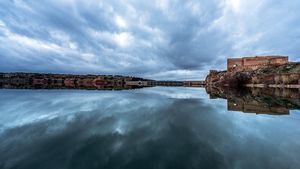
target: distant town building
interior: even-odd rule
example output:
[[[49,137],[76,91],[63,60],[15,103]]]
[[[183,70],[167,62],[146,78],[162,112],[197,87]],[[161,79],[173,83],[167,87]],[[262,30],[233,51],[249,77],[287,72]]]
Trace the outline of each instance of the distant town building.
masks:
[[[282,65],[288,63],[288,56],[254,56],[256,57],[251,57],[235,58],[231,58],[227,59],[227,71],[231,72],[232,71],[251,71],[256,70],[260,68],[275,65]]]

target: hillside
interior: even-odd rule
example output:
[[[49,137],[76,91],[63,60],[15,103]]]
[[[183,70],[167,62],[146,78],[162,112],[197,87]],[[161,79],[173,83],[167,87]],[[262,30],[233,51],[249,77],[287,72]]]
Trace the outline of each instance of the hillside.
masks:
[[[271,66],[264,68],[259,69],[255,71],[254,72],[258,74],[283,74],[296,73],[300,73],[300,62],[291,62],[283,65],[277,66]]]

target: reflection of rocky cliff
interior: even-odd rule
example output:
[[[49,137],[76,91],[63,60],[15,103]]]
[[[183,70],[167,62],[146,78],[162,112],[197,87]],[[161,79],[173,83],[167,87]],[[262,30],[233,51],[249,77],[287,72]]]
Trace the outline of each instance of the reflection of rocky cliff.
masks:
[[[297,89],[291,89],[269,88],[253,88],[245,89],[238,91],[232,89],[224,88],[217,88],[207,87],[206,89],[211,98],[220,98],[227,99],[228,110],[233,111],[239,111],[247,113],[266,114],[280,115],[289,114],[289,110],[300,109],[300,91]]]

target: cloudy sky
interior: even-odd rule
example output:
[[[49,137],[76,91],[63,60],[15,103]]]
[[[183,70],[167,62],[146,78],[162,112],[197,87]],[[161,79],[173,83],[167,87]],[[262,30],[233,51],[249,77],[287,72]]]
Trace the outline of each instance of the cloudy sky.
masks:
[[[278,54],[291,56],[289,60],[300,61],[300,23],[299,0],[284,1],[280,0],[153,0],[45,0],[0,0],[0,71],[10,72],[17,71],[36,72],[113,74],[132,75],[156,79],[172,79],[177,80],[186,79],[200,79],[204,78],[209,69],[226,69],[226,57]]]

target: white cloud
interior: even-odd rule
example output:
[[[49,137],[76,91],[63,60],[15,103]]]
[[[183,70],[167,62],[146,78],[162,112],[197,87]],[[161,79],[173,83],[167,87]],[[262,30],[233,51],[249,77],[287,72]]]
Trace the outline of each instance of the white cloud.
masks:
[[[187,4],[188,7],[190,8],[193,15],[197,15],[201,14],[201,6],[199,2],[192,1],[188,1]]]
[[[241,8],[240,4],[240,0],[230,0],[228,1],[230,6],[234,12],[240,12]]]
[[[169,6],[169,0],[157,0],[155,1],[157,6],[162,10],[168,10]]]
[[[5,23],[4,22],[0,20],[0,27],[4,27],[2,28],[6,27]]]
[[[126,32],[122,32],[120,33],[114,34],[113,38],[116,44],[123,48],[130,47],[132,45],[134,38],[131,34],[132,33]]]
[[[118,27],[121,28],[127,28],[128,27],[128,23],[126,22],[124,18],[118,15],[115,17],[115,21]]]
[[[44,50],[55,51],[57,52],[62,50],[62,48],[61,47],[57,45],[52,43],[44,42],[40,40],[33,39],[28,37],[17,34],[11,33],[9,33],[8,36],[8,40],[12,41],[11,42],[11,44],[17,44],[22,46],[39,50]]]

